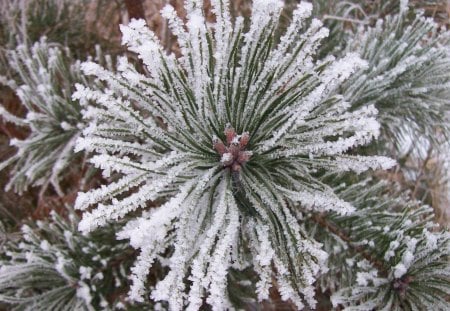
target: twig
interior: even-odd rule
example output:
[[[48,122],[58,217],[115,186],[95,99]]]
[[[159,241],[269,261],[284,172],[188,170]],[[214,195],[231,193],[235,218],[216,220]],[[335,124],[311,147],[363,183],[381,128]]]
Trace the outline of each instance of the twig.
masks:
[[[369,23],[365,21],[350,18],[346,18],[337,16],[328,15],[324,15],[323,18],[325,20],[329,19],[331,20],[335,20],[347,22],[359,24],[368,25]]]
[[[425,172],[425,169],[431,159],[431,157],[433,149],[432,145],[430,145],[427,151],[427,153],[426,157],[423,162],[421,166],[415,182],[414,188],[412,194],[412,198],[416,199],[418,188],[419,190],[420,182]]]
[[[388,272],[383,262],[375,258],[361,246],[353,244],[351,238],[344,233],[340,228],[333,223],[328,221],[322,216],[318,214],[313,215],[313,220],[322,227],[326,229],[337,236],[345,242],[355,251],[360,254],[367,260],[379,271],[382,276],[387,276]]]

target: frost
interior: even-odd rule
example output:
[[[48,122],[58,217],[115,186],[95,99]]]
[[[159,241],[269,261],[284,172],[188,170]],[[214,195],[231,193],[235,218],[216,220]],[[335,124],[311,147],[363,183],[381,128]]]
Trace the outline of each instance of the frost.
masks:
[[[124,58],[119,59],[116,73],[90,62],[81,65],[85,74],[94,76],[106,84],[101,90],[79,83],[73,96],[83,107],[83,115],[89,124],[77,140],[75,150],[93,152],[91,163],[101,169],[108,184],[78,195],[74,206],[85,213],[77,228],[85,234],[119,220],[137,209],[144,210],[140,217],[133,216],[116,237],[126,240],[140,252],[131,270],[129,300],[142,301],[149,290],[154,301],[166,301],[172,310],[197,310],[207,302],[214,310],[231,309],[227,291],[229,269],[253,267],[258,276],[256,291],[259,300],[267,299],[271,287],[276,283],[283,299],[292,301],[299,308],[316,306],[314,285],[319,274],[326,271],[327,254],[321,245],[306,235],[299,221],[303,212],[334,212],[340,216],[355,213],[353,205],[339,198],[331,187],[317,177],[319,169],[331,173],[351,171],[361,173],[371,169],[387,169],[396,164],[393,160],[379,156],[367,157],[347,154],[353,148],[371,143],[380,133],[376,107],[368,105],[355,109],[338,93],[342,84],[359,70],[367,69],[367,63],[353,52],[343,57],[316,61],[320,41],[330,33],[318,19],[311,19],[312,4],[302,1],[294,12],[292,22],[276,47],[275,32],[284,3],[278,0],[255,0],[248,23],[241,18],[232,18],[229,11],[230,1],[211,0],[215,23],[207,24],[203,9],[203,1],[185,0],[186,18],[181,19],[171,5],[164,6],[161,13],[178,42],[180,53],[168,54],[142,20],[133,20],[126,26],[121,26],[123,44],[141,59],[148,72],[141,74]],[[157,261],[167,269],[167,274],[151,288],[147,288],[147,275]],[[151,202],[158,202],[158,207],[149,208]]]
[[[92,296],[91,295],[89,286],[83,282],[79,282],[78,285],[79,286],[77,289],[77,297],[83,299],[87,305],[90,305],[92,300]]]
[[[47,251],[50,249],[50,245],[47,240],[43,240],[42,242],[41,240],[40,246],[42,250]]]
[[[394,275],[396,278],[400,278],[401,277],[407,272],[407,268],[405,267],[403,263],[398,263],[394,268]]]
[[[409,1],[410,0],[400,0],[400,10],[402,13],[406,11],[408,9]]]
[[[86,279],[90,279],[91,277],[92,272],[92,268],[91,267],[87,267],[81,266],[79,267],[80,279],[82,280]]]
[[[112,275],[117,273],[124,265],[120,258],[128,247],[126,243],[116,242],[114,234],[115,229],[109,228],[94,236],[83,237],[75,228],[80,219],[74,214],[73,210],[69,210],[68,221],[52,211],[50,220],[39,221],[37,227],[23,226],[22,231],[23,237],[18,241],[12,241],[5,246],[5,255],[0,260],[0,302],[9,304],[13,303],[15,308],[44,310],[48,309],[53,310],[53,306],[64,304],[64,310],[88,310],[113,309],[115,302],[109,303],[103,299],[103,294],[110,290],[112,283],[106,280],[113,280]],[[105,264],[96,261],[95,257],[101,253]],[[121,283],[125,283],[125,275],[120,275]],[[125,288],[119,285],[117,290],[124,290]],[[19,245],[22,251],[17,251]],[[98,307],[103,304],[103,308]]]
[[[438,237],[437,235],[430,232],[426,229],[424,229],[423,232],[426,238],[426,242],[428,247],[431,249],[435,249],[437,246]]]
[[[46,187],[51,184],[59,195],[64,195],[58,183],[61,177],[76,157],[73,151],[76,140],[85,124],[82,120],[80,103],[70,100],[70,94],[74,82],[85,80],[80,71],[80,64],[71,58],[70,52],[46,41],[45,37],[32,45],[26,44],[20,44],[13,50],[6,51],[6,57],[5,61],[11,73],[17,81],[13,84],[9,84],[20,99],[21,103],[26,109],[26,116],[22,118],[12,114],[0,106],[0,113],[5,121],[28,128],[30,134],[24,140],[10,140],[17,148],[16,154],[0,164],[0,169],[11,167],[11,177],[6,185],[5,190],[12,189],[20,193],[30,186],[41,186]]]
[[[228,163],[233,160],[233,155],[230,153],[224,153],[222,156],[221,161],[224,165],[229,165],[226,163]]]
[[[391,241],[389,247],[389,248],[386,252],[384,256],[384,258],[386,261],[388,260],[395,255],[395,252],[394,252],[400,245],[401,244],[397,241]]]

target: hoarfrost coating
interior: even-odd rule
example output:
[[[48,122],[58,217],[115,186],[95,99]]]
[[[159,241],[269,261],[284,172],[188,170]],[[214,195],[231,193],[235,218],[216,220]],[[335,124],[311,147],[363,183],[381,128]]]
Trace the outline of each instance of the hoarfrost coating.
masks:
[[[348,103],[338,94],[339,86],[357,70],[367,63],[351,53],[340,59],[329,58],[315,63],[314,57],[321,41],[329,32],[317,18],[308,23],[313,5],[302,1],[295,10],[291,24],[276,46],[274,38],[283,3],[279,1],[255,1],[247,32],[242,17],[231,20],[228,0],[211,0],[216,22],[211,25],[206,22],[201,1],[186,0],[187,21],[185,25],[170,5],[161,10],[180,46],[181,56],[167,55],[155,35],[142,20],[133,20],[126,26],[121,26],[124,44],[142,60],[149,74],[141,74],[124,57],[119,60],[116,73],[91,62],[82,65],[84,72],[105,82],[107,89],[98,90],[79,84],[73,97],[84,106],[83,114],[90,123],[77,143],[77,149],[98,153],[91,162],[103,170],[105,177],[115,175],[122,176],[115,181],[78,196],[75,207],[85,211],[79,229],[88,233],[139,208],[146,208],[151,201],[164,202],[130,221],[118,236],[128,240],[141,252],[132,271],[130,299],[142,301],[146,290],[147,272],[169,247],[174,251],[165,260],[169,270],[165,278],[157,283],[150,296],[155,300],[167,301],[173,310],[198,310],[205,300],[216,311],[230,306],[227,291],[227,277],[229,270],[253,265],[260,278],[257,284],[258,299],[268,298],[273,272],[283,300],[291,299],[299,309],[306,305],[315,306],[314,283],[319,272],[325,269],[326,254],[319,243],[309,238],[301,228],[297,217],[303,210],[334,211],[340,214],[352,213],[354,207],[337,197],[332,188],[314,176],[317,171],[333,172],[352,171],[360,173],[370,169],[389,169],[396,162],[381,156],[366,157],[346,154],[352,148],[370,143],[379,133],[376,109],[372,105],[351,111]],[[191,283],[188,289],[184,281],[187,277]]]

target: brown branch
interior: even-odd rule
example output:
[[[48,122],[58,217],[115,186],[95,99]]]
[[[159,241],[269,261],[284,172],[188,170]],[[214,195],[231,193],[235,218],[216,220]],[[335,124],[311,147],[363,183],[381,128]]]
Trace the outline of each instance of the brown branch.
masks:
[[[388,275],[388,271],[385,266],[383,262],[373,257],[364,247],[357,245],[353,245],[351,238],[342,231],[338,226],[333,223],[329,221],[324,217],[318,214],[314,214],[312,218],[318,224],[322,227],[326,229],[337,236],[341,239],[348,244],[348,246],[367,260],[379,271],[381,275],[386,277]]]
[[[143,4],[143,0],[124,0],[128,12],[129,18],[130,19],[134,18],[137,19],[145,19],[145,12]]]
[[[431,159],[432,154],[433,150],[433,146],[431,145],[430,145],[427,151],[427,153],[426,157],[423,161],[416,179],[412,194],[412,198],[417,199],[417,193],[419,189],[421,181],[426,172],[425,171],[428,164]]]

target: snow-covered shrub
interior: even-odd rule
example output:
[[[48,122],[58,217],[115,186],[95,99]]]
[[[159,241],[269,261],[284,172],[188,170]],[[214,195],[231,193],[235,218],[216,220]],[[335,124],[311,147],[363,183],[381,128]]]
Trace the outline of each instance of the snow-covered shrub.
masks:
[[[97,229],[155,201],[160,203],[159,207],[149,209],[128,224],[119,236],[141,252],[133,270],[130,299],[143,300],[146,276],[155,261],[159,261],[170,270],[153,290],[151,296],[155,301],[168,301],[171,309],[197,310],[205,301],[217,310],[231,308],[227,295],[227,276],[229,268],[240,269],[252,267],[260,277],[256,285],[258,300],[267,299],[274,280],[283,299],[292,301],[300,309],[306,304],[315,307],[314,283],[327,257],[320,244],[309,237],[300,227],[301,213],[307,211],[333,211],[342,215],[350,214],[355,208],[334,194],[333,189],[317,177],[324,172],[363,172],[370,169],[388,169],[395,161],[379,156],[360,156],[346,153],[354,147],[368,144],[378,136],[380,128],[373,105],[365,105],[353,110],[338,92],[342,83],[367,64],[353,52],[339,59],[328,57],[322,61],[315,61],[315,55],[321,40],[327,37],[328,31],[317,18],[309,20],[313,5],[302,1],[293,14],[292,22],[277,43],[274,38],[283,2],[255,0],[248,26],[241,17],[231,18],[226,0],[210,1],[216,22],[207,24],[202,8],[203,1],[186,0],[187,23],[183,23],[169,4],[161,11],[177,39],[182,56],[168,55],[143,20],[132,20],[128,26],[122,26],[123,43],[142,60],[149,74],[141,74],[124,58],[120,59],[116,74],[92,62],[83,64],[84,72],[104,81],[108,87],[101,91],[79,83],[73,98],[85,105],[84,117],[92,122],[77,143],[77,150],[96,152],[90,161],[103,170],[104,176],[122,176],[107,185],[78,195],[75,207],[85,211],[79,229],[86,233]]]
[[[124,305],[119,299],[126,291],[127,283],[125,270],[133,252],[126,243],[115,241],[115,227],[110,226],[99,232],[86,236],[81,235],[77,229],[79,218],[73,213],[69,213],[69,220],[65,220],[53,212],[49,221],[37,221],[37,228],[26,225],[22,226],[22,238],[17,241],[8,243],[5,247],[5,257],[0,259],[0,302],[9,304],[16,310],[71,310],[75,311],[88,310],[106,310],[114,306]]]

